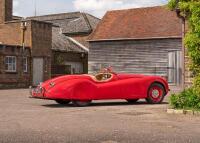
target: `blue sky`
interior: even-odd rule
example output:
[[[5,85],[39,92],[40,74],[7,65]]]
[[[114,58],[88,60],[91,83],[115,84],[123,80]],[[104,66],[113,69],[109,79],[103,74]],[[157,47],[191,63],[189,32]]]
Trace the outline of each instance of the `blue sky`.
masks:
[[[163,5],[167,3],[167,0],[14,0],[14,15],[22,16],[26,17],[35,15],[35,4],[37,11],[37,15],[44,15],[49,14],[60,13],[78,11],[87,12],[96,16],[100,18],[104,15],[106,11],[116,9],[125,9],[130,8],[145,7],[152,6]]]

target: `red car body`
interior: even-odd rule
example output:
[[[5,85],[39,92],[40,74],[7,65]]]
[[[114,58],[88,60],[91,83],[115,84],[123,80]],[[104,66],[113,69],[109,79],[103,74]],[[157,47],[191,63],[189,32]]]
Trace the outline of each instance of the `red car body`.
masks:
[[[95,76],[87,75],[68,75],[55,78],[47,81],[43,83],[36,88],[31,91],[32,97],[53,100],[61,100],[80,101],[84,101],[112,99],[122,99],[131,100],[144,99],[148,98],[150,90],[153,84],[160,85],[157,88],[157,92],[155,92],[156,87],[150,92],[159,93],[163,96],[167,95],[169,89],[167,81],[163,78],[158,76],[151,76],[131,74],[123,74],[109,73],[109,79],[105,80],[99,80],[95,79]],[[159,87],[163,89],[161,91]]]

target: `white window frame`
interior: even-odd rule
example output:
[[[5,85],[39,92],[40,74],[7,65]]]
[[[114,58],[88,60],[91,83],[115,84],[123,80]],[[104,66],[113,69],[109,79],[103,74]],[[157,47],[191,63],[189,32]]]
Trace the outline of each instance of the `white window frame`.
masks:
[[[17,66],[16,68],[17,64],[17,60],[16,56],[5,56],[5,58],[5,68],[7,64],[8,66],[7,67],[9,68],[4,70],[7,72],[16,72],[17,70]],[[13,62],[9,63],[9,59],[12,58],[12,60],[15,59],[15,62]],[[13,69],[9,69],[10,65],[12,68]],[[8,57],[8,60],[6,60],[7,59]],[[14,69],[14,67],[15,67],[15,68]]]
[[[23,72],[27,73],[28,71],[28,58],[27,57],[23,57]],[[25,65],[25,69],[24,67]]]

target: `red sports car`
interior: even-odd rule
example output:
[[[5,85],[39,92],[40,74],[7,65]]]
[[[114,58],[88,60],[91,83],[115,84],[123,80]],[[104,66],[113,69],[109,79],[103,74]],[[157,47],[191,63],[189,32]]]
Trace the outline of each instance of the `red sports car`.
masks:
[[[98,100],[121,99],[126,99],[129,103],[133,103],[141,99],[146,99],[147,102],[151,104],[157,104],[161,103],[169,91],[168,83],[164,78],[156,76],[150,76],[131,74],[117,74],[111,71],[107,71],[105,72],[101,72],[94,76],[85,74],[86,75],[68,75],[55,78],[47,81],[41,84],[36,88],[31,90],[31,97],[36,98],[44,99],[53,100],[60,104],[67,104],[71,102],[76,106],[86,106],[90,104],[92,100]]]

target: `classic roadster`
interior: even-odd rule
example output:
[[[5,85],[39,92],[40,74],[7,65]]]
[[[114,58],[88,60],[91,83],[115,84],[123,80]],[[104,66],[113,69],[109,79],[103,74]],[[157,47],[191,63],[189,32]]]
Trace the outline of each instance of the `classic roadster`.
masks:
[[[52,79],[40,84],[36,88],[31,90],[31,97],[34,98],[53,100],[60,104],[67,104],[71,102],[76,106],[88,106],[92,100],[99,100],[120,99],[124,99],[130,103],[134,103],[141,99],[146,99],[147,102],[151,104],[157,104],[161,103],[169,91],[168,83],[164,78],[157,76],[151,76],[131,74],[119,74],[115,73],[108,69],[103,70],[105,71],[99,73],[95,75],[89,75],[85,74],[81,75],[70,75],[62,76]]]

